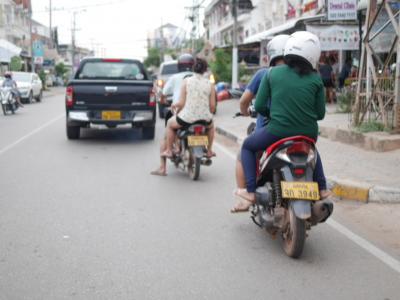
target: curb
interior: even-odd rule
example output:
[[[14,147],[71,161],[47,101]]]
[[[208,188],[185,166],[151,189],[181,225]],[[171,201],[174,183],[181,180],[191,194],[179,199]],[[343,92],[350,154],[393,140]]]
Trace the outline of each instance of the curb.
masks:
[[[344,180],[333,176],[331,177],[327,177],[328,185],[329,189],[331,189],[335,196],[343,200],[347,200],[358,201],[364,203],[372,202],[375,203],[385,203],[400,204],[400,188],[378,186],[350,180]],[[216,126],[216,132],[241,146],[243,140],[235,134],[219,126]]]

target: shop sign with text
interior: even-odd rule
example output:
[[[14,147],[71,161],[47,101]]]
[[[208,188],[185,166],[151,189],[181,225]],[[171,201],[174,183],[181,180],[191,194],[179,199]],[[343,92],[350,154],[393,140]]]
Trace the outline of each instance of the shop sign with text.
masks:
[[[307,31],[311,32],[318,36],[321,46],[321,51],[346,50],[359,50],[359,31],[357,26],[334,25],[326,26],[306,25]]]
[[[327,3],[328,16],[328,20],[356,20],[357,18],[357,0],[328,0]]]

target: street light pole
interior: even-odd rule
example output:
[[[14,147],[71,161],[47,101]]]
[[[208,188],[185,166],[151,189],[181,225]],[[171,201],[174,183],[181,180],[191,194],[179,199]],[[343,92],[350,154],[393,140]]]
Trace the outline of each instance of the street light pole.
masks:
[[[53,41],[52,24],[52,0],[49,0],[49,23],[50,39],[50,48],[53,48]]]
[[[32,16],[32,12],[29,12],[29,23],[30,37],[30,41],[31,59],[31,72],[35,72],[34,54],[33,47],[33,42],[32,25],[33,21]]]
[[[233,26],[233,32],[232,39],[233,37],[232,44],[232,88],[236,88],[238,85],[238,57],[237,36],[237,8],[238,10],[237,0],[232,0],[232,6]]]

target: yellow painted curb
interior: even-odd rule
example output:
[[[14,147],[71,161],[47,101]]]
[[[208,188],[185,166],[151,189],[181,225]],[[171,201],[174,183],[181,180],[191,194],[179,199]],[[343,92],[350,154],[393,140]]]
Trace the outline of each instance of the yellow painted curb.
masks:
[[[337,184],[333,187],[332,191],[336,196],[341,198],[343,199],[354,200],[364,202],[368,202],[369,194],[369,188],[363,188],[351,186],[341,184]]]

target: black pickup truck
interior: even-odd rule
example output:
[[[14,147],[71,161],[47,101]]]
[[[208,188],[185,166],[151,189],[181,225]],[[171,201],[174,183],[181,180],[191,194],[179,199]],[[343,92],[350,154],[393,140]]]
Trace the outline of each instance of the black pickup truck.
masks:
[[[111,59],[89,58],[81,61],[80,65],[73,78],[67,85],[66,94],[66,132],[68,139],[79,139],[81,127],[89,128],[91,124],[103,124],[110,128],[114,128],[123,124],[130,124],[134,127],[141,127],[143,131],[143,138],[148,139],[154,139],[156,114],[156,105],[155,96],[153,92],[153,83],[149,78],[140,61],[128,59]]]

